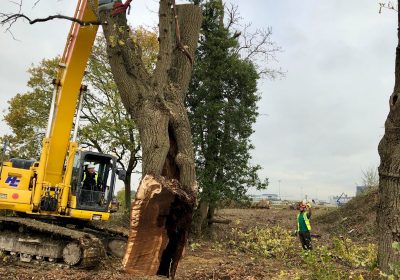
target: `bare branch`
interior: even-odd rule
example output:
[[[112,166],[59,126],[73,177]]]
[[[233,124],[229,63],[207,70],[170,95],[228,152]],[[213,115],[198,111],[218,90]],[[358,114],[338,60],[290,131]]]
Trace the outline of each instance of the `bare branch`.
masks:
[[[36,2],[35,0],[33,7],[31,8],[35,8],[40,1],[41,0],[37,0]]]
[[[14,40],[17,40],[14,35],[11,31],[10,29],[12,25],[13,24],[14,24],[16,20],[13,20],[8,23],[8,27],[6,28],[6,32],[9,32]],[[21,13],[23,1],[21,0],[19,3],[12,1],[9,2],[16,4],[18,7],[18,12],[16,13]],[[2,17],[0,12],[0,14],[0,20]]]
[[[279,75],[285,74],[280,70],[273,69],[269,68],[269,63],[273,61],[277,62],[276,54],[282,51],[282,48],[276,45],[276,43],[272,41],[271,37],[272,33],[272,29],[269,27],[266,29],[257,29],[253,32],[249,31],[251,25],[246,23],[241,33],[240,46],[234,51],[245,59],[253,62],[259,71],[258,74],[262,76],[267,76],[271,78],[274,78]]]
[[[11,36],[13,39],[13,40],[17,41],[21,41],[18,39],[17,39],[11,31],[12,30],[7,29],[6,32],[8,32]]]
[[[15,14],[12,14],[0,13],[0,25],[11,24],[8,28],[19,19],[26,19],[29,23],[30,24],[34,24],[40,22],[44,22],[55,19],[65,19],[70,21],[75,22],[83,26],[94,25],[98,25],[102,24],[98,21],[84,21],[71,17],[58,14],[56,15],[49,16],[45,18],[37,18],[32,20],[27,16],[24,14],[19,13]]]
[[[382,11],[382,9],[386,9],[393,10],[397,12],[398,10],[398,6],[394,4],[390,1],[386,3],[379,3],[379,13],[383,12]]]
[[[229,30],[233,27],[239,24],[240,20],[242,20],[242,19],[239,14],[239,10],[238,5],[235,5],[231,3],[227,7],[224,3],[227,15],[227,19],[226,28]]]
[[[252,27],[250,23],[245,24],[241,24],[242,18],[240,15],[238,6],[233,4],[223,6],[225,10],[224,26],[232,35],[232,39],[237,39],[239,43],[237,47],[232,50],[232,52],[240,56],[245,60],[251,61],[255,66],[260,76],[265,76],[273,79],[279,76],[284,76],[285,73],[280,69],[271,68],[270,62],[277,62],[276,54],[282,51],[282,48],[280,47],[271,39],[272,35],[272,28],[268,27],[265,29],[258,29],[251,31]]]
[[[10,0],[9,2],[14,4],[17,5],[19,10],[18,13],[20,13],[22,8],[23,2],[23,0],[20,0],[20,2],[12,1]]]

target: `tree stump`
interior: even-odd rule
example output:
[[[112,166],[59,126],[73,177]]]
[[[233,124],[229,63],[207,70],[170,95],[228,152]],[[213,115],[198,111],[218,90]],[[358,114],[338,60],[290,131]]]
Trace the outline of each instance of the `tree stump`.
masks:
[[[132,204],[131,211],[130,229],[127,247],[123,262],[124,267],[127,272],[134,275],[156,275],[174,276],[178,262],[183,252],[189,228],[191,223],[195,199],[194,194],[189,194],[182,190],[178,181],[174,179],[168,180],[161,176],[146,175],[142,180],[139,186],[134,203]]]

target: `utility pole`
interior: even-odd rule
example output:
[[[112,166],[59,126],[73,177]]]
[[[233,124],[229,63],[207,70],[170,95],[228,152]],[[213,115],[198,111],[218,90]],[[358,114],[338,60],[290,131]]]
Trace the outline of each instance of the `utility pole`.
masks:
[[[303,188],[304,187],[300,186],[301,194],[301,200],[303,200]]]
[[[278,190],[279,194],[279,198],[281,201],[281,196],[280,185],[281,181],[279,178],[278,183],[279,189]]]

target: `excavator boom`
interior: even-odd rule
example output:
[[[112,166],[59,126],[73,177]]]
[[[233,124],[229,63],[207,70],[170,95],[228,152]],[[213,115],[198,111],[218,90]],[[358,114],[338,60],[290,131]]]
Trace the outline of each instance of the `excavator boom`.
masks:
[[[56,93],[54,107],[54,115],[49,115],[48,138],[49,143],[47,149],[43,149],[41,158],[45,158],[45,162],[40,162],[40,166],[44,169],[43,181],[51,183],[53,185],[62,182],[63,168],[68,149],[75,111],[79,98],[81,84],[88,59],[92,50],[98,27],[97,25],[82,26],[73,21],[68,37],[63,56],[60,62],[60,67],[59,76],[57,80]],[[88,0],[79,0],[74,18],[84,21],[96,21],[96,16],[88,6]]]

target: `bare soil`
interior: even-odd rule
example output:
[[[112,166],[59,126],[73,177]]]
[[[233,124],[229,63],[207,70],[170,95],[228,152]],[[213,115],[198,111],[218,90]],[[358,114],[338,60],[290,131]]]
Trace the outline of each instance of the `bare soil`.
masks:
[[[269,209],[226,209],[218,211],[217,218],[231,220],[231,224],[216,224],[211,233],[199,240],[192,240],[186,249],[185,255],[178,267],[176,279],[212,279],[235,280],[273,279],[284,269],[288,274],[283,279],[292,279],[291,273],[300,272],[307,269],[299,254],[295,257],[284,260],[256,256],[235,250],[224,245],[229,238],[232,228],[245,230],[255,227],[263,228],[277,225],[288,230],[295,230],[297,211],[287,208],[275,208]],[[2,256],[0,260],[0,279],[42,279],[47,280],[58,279],[85,280],[93,279],[97,280],[124,279],[166,279],[157,277],[134,277],[124,273],[118,259],[110,258],[104,261],[94,270],[87,271],[70,268],[57,264],[51,264],[38,262],[34,263],[22,263],[15,260],[10,256]],[[318,238],[313,238],[313,246],[328,245],[331,239],[330,232],[335,229],[335,234],[347,234],[350,225],[345,225],[347,230],[343,231],[343,218],[350,216],[350,212],[341,211],[339,216],[337,209],[317,208],[313,210],[312,224],[314,233],[322,236]],[[361,230],[357,230],[358,238],[371,240],[371,236]],[[297,244],[300,253],[302,250],[297,239],[293,239]],[[365,224],[364,216],[360,221]]]

